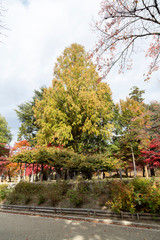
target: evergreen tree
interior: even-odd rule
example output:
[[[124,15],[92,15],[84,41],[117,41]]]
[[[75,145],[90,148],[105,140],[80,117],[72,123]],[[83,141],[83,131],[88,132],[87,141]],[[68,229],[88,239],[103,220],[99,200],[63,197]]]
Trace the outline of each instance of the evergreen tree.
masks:
[[[17,115],[21,123],[21,125],[19,128],[18,141],[26,139],[32,146],[36,144],[36,142],[35,138],[38,128],[36,122],[35,124],[35,119],[33,111],[33,106],[35,105],[36,99],[41,100],[43,96],[44,88],[42,86],[40,90],[36,90],[34,91],[34,95],[31,101],[26,102],[18,106],[18,109],[15,109]]]
[[[12,139],[12,135],[10,131],[10,127],[9,129],[8,124],[5,118],[0,115],[0,159],[1,157],[3,158],[7,156],[8,156],[10,150],[8,146],[6,145],[9,144]]]
[[[0,143],[9,143],[12,139],[12,133],[11,135],[10,128],[8,126],[8,124],[5,118],[0,115]]]
[[[136,101],[137,102],[143,102],[144,98],[143,99],[142,94],[146,93],[145,92],[145,90],[140,90],[137,86],[133,86],[130,90],[132,91],[129,93],[130,99],[132,99]]]

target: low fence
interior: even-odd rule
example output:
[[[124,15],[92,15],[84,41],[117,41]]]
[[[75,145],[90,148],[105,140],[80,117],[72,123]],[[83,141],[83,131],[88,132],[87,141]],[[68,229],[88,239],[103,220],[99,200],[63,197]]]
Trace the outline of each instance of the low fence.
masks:
[[[26,211],[38,213],[43,213],[51,215],[59,214],[66,215],[86,216],[93,217],[108,219],[109,218],[114,219],[118,219],[139,220],[149,220],[160,221],[160,215],[156,214],[142,213],[135,213],[133,214],[129,212],[123,212],[117,213],[110,211],[101,210],[91,209],[71,208],[61,208],[49,207],[29,206],[8,205],[7,205],[0,205],[0,209],[3,210],[7,210]]]

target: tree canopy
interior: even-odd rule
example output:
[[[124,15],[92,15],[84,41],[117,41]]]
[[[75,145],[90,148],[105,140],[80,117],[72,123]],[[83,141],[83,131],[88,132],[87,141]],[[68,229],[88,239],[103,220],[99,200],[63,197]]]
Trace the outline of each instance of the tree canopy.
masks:
[[[124,68],[131,69],[131,56],[137,52],[138,46],[144,47],[145,45],[145,57],[151,58],[148,72],[146,76],[146,80],[148,80],[152,72],[158,69],[160,50],[160,5],[159,1],[155,0],[113,0],[102,0],[101,5],[101,10],[99,14],[101,20],[97,22],[97,28],[100,33],[100,37],[95,50],[99,64],[105,68],[105,74],[108,74],[113,67],[119,62],[121,72]],[[104,54],[107,54],[104,56],[104,60],[102,63],[101,61]],[[139,40],[144,41],[143,46]]]
[[[149,146],[148,145],[148,149],[141,151],[143,158],[144,156],[145,162],[145,163],[150,165],[150,167],[160,167],[160,135],[158,136],[157,137],[152,139]]]
[[[126,100],[122,100],[117,104],[115,109],[116,111],[116,130],[114,138],[114,143],[118,148],[117,155],[123,162],[125,168],[132,167],[132,162],[138,164],[144,165],[142,163],[142,159],[139,159],[140,151],[148,146],[150,142],[149,130],[151,125],[150,120],[150,114],[146,109],[145,104],[141,101],[143,100],[142,95],[145,92],[137,87],[133,87],[129,94],[131,98],[127,97]]]
[[[145,92],[144,90],[140,90],[137,86],[133,86],[130,90],[132,91],[129,93],[130,99],[132,99],[136,101],[137,102],[143,102],[144,98],[143,99],[142,94],[146,93]]]
[[[35,121],[36,120],[34,116],[33,107],[35,105],[36,99],[41,100],[43,96],[44,88],[46,87],[41,87],[40,90],[36,90],[34,91],[34,95],[31,101],[26,102],[18,106],[18,109],[15,109],[15,110],[20,122],[21,122],[21,126],[19,128],[18,140],[22,140],[23,139],[29,141],[32,146],[36,144],[35,138],[38,128],[38,127]]]
[[[151,138],[153,138],[157,136],[158,134],[160,137],[160,103],[156,101],[152,101],[150,104],[146,105],[146,107],[150,112],[151,121],[152,125],[151,123],[150,134]]]
[[[9,129],[8,124],[4,116],[3,118],[0,114],[0,143],[9,143],[12,139],[12,135],[10,131],[10,127]]]
[[[9,154],[10,149],[8,145],[12,139],[12,134],[11,136],[10,127],[9,129],[8,124],[5,118],[0,115],[0,160],[5,160],[6,158]]]
[[[54,68],[54,77],[51,88],[45,89],[42,101],[37,101],[34,110],[37,126],[38,124],[39,129],[36,137],[39,144],[43,144],[47,145],[51,143],[54,145],[61,145],[71,147],[75,150],[81,152],[99,152],[108,139],[110,138],[113,126],[111,122],[112,116],[112,111],[113,103],[111,95],[111,91],[108,84],[101,82],[95,66],[89,58],[89,56],[85,51],[83,46],[76,44],[72,44],[70,47],[66,48],[60,57],[58,58]]]

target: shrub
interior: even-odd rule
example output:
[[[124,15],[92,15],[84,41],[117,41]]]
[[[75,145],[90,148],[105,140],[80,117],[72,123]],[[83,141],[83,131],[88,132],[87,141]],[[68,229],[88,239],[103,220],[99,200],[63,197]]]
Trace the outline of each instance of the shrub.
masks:
[[[105,206],[105,205],[108,200],[108,196],[106,195],[101,195],[100,197],[99,195],[98,203],[99,201],[99,206]]]
[[[23,194],[17,193],[14,191],[10,193],[7,197],[7,200],[6,203],[9,204],[13,205],[11,204],[15,205],[18,204],[16,205],[21,204],[19,205],[24,204],[25,204],[26,200],[25,201],[25,196]]]
[[[3,184],[1,185],[0,186],[0,201],[4,200],[6,197],[8,190],[7,189],[8,185],[4,184]]]
[[[58,181],[60,182],[56,182],[56,185],[58,189],[60,195],[62,195],[66,194],[69,188],[69,184],[68,181]]]
[[[52,206],[55,206],[64,196],[68,190],[69,186],[67,181],[61,181],[57,182],[53,184],[48,185],[48,186],[46,190],[46,196],[51,202]]]
[[[68,196],[70,201],[73,205],[75,207],[79,207],[83,204],[84,200],[84,195],[76,189],[71,189],[67,192],[67,196]]]
[[[111,188],[111,195],[112,203],[111,205],[112,209],[118,212],[123,211],[129,211],[133,213],[135,212],[135,207],[133,203],[133,187],[121,181],[112,181],[110,186]]]
[[[78,178],[80,179],[76,182],[75,186],[72,186],[72,189],[69,189],[67,193],[67,197],[68,197],[71,203],[74,207],[79,207],[83,204],[87,197],[86,196],[90,190],[90,185],[87,181],[86,183],[82,178]]]
[[[152,184],[149,179],[143,178],[144,179],[140,178],[136,177],[138,178],[134,178],[130,183],[131,186],[133,186],[135,194],[136,193],[147,194],[151,189],[152,188]]]
[[[24,204],[28,204],[32,199],[32,197],[30,196],[26,196],[28,195],[24,196]],[[23,198],[22,197],[22,199],[23,199]]]
[[[148,179],[134,179],[131,184],[133,185],[134,189],[134,200],[136,208],[137,211],[155,213],[160,213],[160,192],[159,188],[156,185],[155,186],[153,181],[150,182]]]
[[[92,187],[92,192],[95,194],[93,195],[100,196],[104,194],[110,195],[109,194],[109,189],[108,185],[109,183],[105,181],[104,182],[98,181],[100,182],[93,182]]]
[[[43,204],[46,200],[46,198],[43,194],[39,194],[38,199],[38,205],[39,205]]]
[[[59,192],[57,188],[57,187],[53,188],[51,189],[53,190],[47,191],[47,197],[51,202],[52,206],[55,206],[61,199],[61,195],[60,197]]]
[[[133,213],[136,212],[160,213],[160,192],[159,188],[154,185],[147,179],[134,178],[131,182],[127,183],[125,183],[121,181],[112,181],[111,186],[110,184],[111,194],[111,200],[106,203],[106,205],[110,205],[112,209],[119,212],[122,211],[129,211]]]
[[[35,195],[39,193],[44,191],[44,186],[41,184],[29,183],[25,182],[21,182],[17,184],[15,188],[15,192],[27,195]]]
[[[88,182],[82,181],[78,181],[75,186],[75,188],[78,192],[83,194],[88,192],[89,190],[90,192],[90,184]]]

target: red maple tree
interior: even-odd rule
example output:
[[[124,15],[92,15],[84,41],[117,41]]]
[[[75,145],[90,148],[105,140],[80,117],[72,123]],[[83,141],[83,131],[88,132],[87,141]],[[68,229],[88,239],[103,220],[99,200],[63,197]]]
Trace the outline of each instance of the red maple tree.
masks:
[[[9,145],[8,145],[4,143],[0,143],[0,173],[1,173],[5,170],[6,166],[9,162],[8,163],[7,157],[8,157],[10,152],[10,148]]]
[[[144,161],[147,165],[148,163],[150,167],[160,167],[160,135],[155,138],[151,140],[148,150],[145,150],[141,151],[142,155],[145,159]]]

